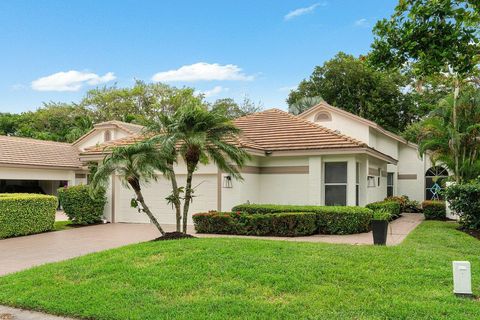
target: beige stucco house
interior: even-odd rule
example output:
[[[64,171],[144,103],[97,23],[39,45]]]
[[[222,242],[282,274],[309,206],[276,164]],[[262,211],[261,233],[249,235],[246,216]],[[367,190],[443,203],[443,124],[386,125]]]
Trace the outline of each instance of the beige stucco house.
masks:
[[[195,199],[192,205],[192,212],[215,210],[230,210],[234,205],[247,202],[258,203],[329,205],[361,205],[384,199],[388,195],[406,195],[418,201],[424,200],[426,195],[425,174],[429,168],[428,161],[419,157],[417,147],[374,123],[324,103],[322,103],[297,116],[275,109],[268,110],[237,119],[234,123],[243,130],[238,144],[250,153],[252,159],[241,169],[243,180],[238,181],[221,172],[212,164],[199,167],[194,177]],[[50,152],[49,165],[61,164],[65,167],[48,168],[41,165],[42,160],[28,161],[32,153],[27,153],[22,144],[14,143],[8,148],[17,150],[16,157],[25,158],[29,165],[8,163],[14,153],[0,155],[0,186],[9,180],[38,179],[53,180],[52,190],[59,181],[77,184],[86,182],[86,166],[90,161],[99,162],[105,157],[108,147],[133,143],[142,135],[142,127],[117,121],[111,121],[95,125],[90,132],[71,145],[8,137],[0,137],[0,146],[21,140],[30,145],[57,146],[58,150]],[[107,192],[108,203],[105,209],[105,218],[112,222],[148,222],[148,218],[129,206],[133,192],[122,185],[118,176],[113,175]],[[170,182],[160,176],[157,182],[144,186],[143,191],[146,199],[162,224],[174,223],[174,212],[165,199],[170,193]],[[180,183],[185,178],[186,169],[181,160],[176,168]],[[66,157],[59,154],[68,150],[71,163],[62,163]]]

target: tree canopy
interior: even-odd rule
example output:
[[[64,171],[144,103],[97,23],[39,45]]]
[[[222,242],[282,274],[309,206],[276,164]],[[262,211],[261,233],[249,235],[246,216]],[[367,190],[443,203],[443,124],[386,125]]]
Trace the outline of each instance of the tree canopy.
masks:
[[[51,102],[45,103],[39,109],[18,114],[8,113],[0,113],[0,134],[9,135],[64,142],[73,142],[91,129],[95,123],[116,120],[148,126],[158,114],[171,114],[180,107],[194,100],[201,104],[206,109],[221,109],[231,119],[261,110],[261,105],[253,102],[246,96],[241,104],[229,98],[218,100],[212,103],[207,103],[201,94],[197,94],[193,88],[184,87],[178,88],[159,83],[145,83],[138,80],[133,87],[122,88],[114,86],[97,88],[89,91],[78,103],[63,103]]]
[[[328,103],[357,115],[373,121],[394,132],[401,132],[406,126],[425,114],[424,110],[416,108],[411,94],[405,89],[410,82],[410,78],[398,72],[390,71],[389,72],[377,70],[369,65],[362,57],[358,58],[351,55],[340,52],[332,59],[326,62],[321,66],[316,66],[309,79],[303,80],[295,90],[291,91],[287,100],[291,112],[298,114],[306,110],[301,109],[312,106],[307,103],[301,104],[307,98],[322,98]]]

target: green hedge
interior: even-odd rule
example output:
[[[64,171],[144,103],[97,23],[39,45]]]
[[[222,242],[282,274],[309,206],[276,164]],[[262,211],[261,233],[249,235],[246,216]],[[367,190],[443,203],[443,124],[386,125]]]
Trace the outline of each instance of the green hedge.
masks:
[[[354,206],[311,206],[289,205],[257,204],[242,204],[232,208],[232,212],[244,212],[252,214],[269,214],[283,212],[309,212],[316,213],[317,217],[317,226],[320,233],[325,234],[349,234],[366,232],[370,230],[370,223],[373,213],[370,209]]]
[[[325,206],[323,207],[319,207],[314,211],[317,215],[317,222],[319,233],[324,234],[351,234],[367,232],[370,230],[370,225],[373,215],[373,211],[369,208],[345,206]]]
[[[423,212],[426,220],[446,220],[446,209],[445,202],[443,201],[425,201],[423,202],[422,203]]]
[[[452,211],[459,215],[460,219],[460,228],[468,230],[480,230],[480,178],[479,180],[461,184],[454,184],[447,187],[444,191],[445,197],[449,204]]]
[[[99,192],[92,196],[88,185],[80,185],[68,187],[58,189],[59,200],[67,217],[76,224],[86,225],[100,222],[103,214],[105,204],[106,204],[105,190],[100,190]]]
[[[317,219],[315,213],[277,213],[268,215],[258,214],[233,213],[217,212],[209,212],[207,213],[200,213],[193,215],[193,219],[195,226],[197,232],[202,233],[230,234],[245,235],[270,236],[284,236],[288,237],[312,235],[316,233],[317,227],[316,223]]]
[[[20,236],[38,233],[52,230],[55,220],[55,214],[58,203],[56,197],[36,194],[0,194],[0,239],[10,237]]]
[[[400,217],[401,213],[401,204],[396,201],[377,201],[379,202],[374,202],[366,205],[366,208],[368,208],[374,211],[380,210],[384,210],[388,212],[391,215],[392,219],[391,217],[392,220],[397,218]]]

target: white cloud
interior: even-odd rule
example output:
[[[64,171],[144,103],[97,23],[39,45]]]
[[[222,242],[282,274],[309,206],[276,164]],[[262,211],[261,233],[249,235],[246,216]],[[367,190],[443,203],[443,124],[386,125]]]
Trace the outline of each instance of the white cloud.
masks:
[[[116,79],[116,78],[113,72],[109,72],[102,76],[98,75],[94,73],[78,71],[74,70],[64,72],[60,72],[34,80],[31,84],[32,89],[38,91],[78,91],[85,85],[96,85],[108,82]]]
[[[220,93],[225,92],[229,90],[228,88],[225,88],[221,86],[216,86],[210,90],[206,90],[201,92],[200,93],[204,95],[205,98],[207,98],[219,95]]]
[[[192,81],[233,80],[246,81],[253,80],[254,76],[244,74],[241,68],[234,64],[221,65],[217,63],[212,64],[203,62],[183,66],[178,69],[160,72],[153,75],[152,80],[156,82],[186,81]]]
[[[326,5],[326,2],[322,2],[324,3],[316,3],[308,7],[300,8],[291,11],[284,16],[284,20],[287,21],[292,19],[306,14],[313,13],[317,7]]]
[[[364,18],[362,18],[360,19],[355,21],[354,24],[357,27],[368,27],[369,25],[368,20]]]

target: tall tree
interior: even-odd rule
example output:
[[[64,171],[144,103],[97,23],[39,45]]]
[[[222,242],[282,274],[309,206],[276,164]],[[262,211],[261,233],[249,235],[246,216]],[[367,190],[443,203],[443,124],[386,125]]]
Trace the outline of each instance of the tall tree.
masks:
[[[142,186],[156,180],[158,172],[168,173],[170,168],[167,165],[170,155],[162,154],[160,149],[155,145],[149,143],[142,142],[131,145],[116,147],[108,151],[112,152],[105,157],[104,161],[97,167],[91,183],[94,190],[107,187],[111,176],[114,173],[118,174],[124,186],[133,189],[135,196],[131,202],[132,206],[145,213],[163,236],[165,232],[146,202],[142,192]]]
[[[163,112],[171,112],[175,105],[180,101],[188,98],[195,93],[193,88],[177,88],[159,83],[153,83],[147,84],[141,81],[136,81],[135,85],[130,88],[119,88],[115,86],[109,87],[98,88],[88,91],[86,95],[80,104],[94,113],[96,122],[114,120],[118,120],[126,122],[134,122],[140,124],[145,124],[158,113]]]
[[[472,180],[480,176],[480,91],[471,87],[460,94],[457,104],[457,124],[455,128],[453,125],[453,107],[454,101],[453,94],[441,101],[438,108],[433,111],[424,119],[415,125],[416,136],[419,146],[419,150],[423,155],[428,154],[434,163],[440,162],[451,170],[460,182]],[[453,139],[458,138],[458,146],[453,145]],[[458,164],[455,156],[458,151]]]
[[[230,98],[219,99],[214,102],[210,107],[213,111],[217,109],[220,110],[226,114],[229,118],[234,119],[240,117],[257,112],[261,111],[263,107],[261,103],[256,103],[251,100],[248,96],[245,96],[242,103],[236,103],[234,99]]]
[[[92,113],[82,107],[75,104],[58,103],[50,102],[45,103],[43,107],[36,110],[23,113],[20,115],[16,124],[15,135],[19,136],[45,140],[50,140],[64,142],[72,142],[92,128],[92,123],[91,121]]]
[[[181,214],[182,232],[187,233],[187,227],[189,208],[194,196],[193,180],[195,172],[200,164],[206,164],[213,161],[219,169],[231,175],[235,178],[242,179],[238,170],[250,156],[235,144],[240,131],[222,109],[208,110],[200,100],[192,99],[188,103],[183,105],[170,115],[161,115],[156,125],[151,125],[151,130],[155,135],[150,141],[161,147],[164,153],[174,155],[175,159],[181,158],[186,165],[187,173],[185,187],[178,187],[175,171],[171,172],[169,178],[176,182],[172,186],[172,195],[168,198],[175,206],[177,213],[177,230],[180,230],[180,213],[181,203],[183,199],[183,206]]]
[[[421,88],[426,76],[444,73],[449,73],[453,82],[453,91],[452,118],[454,134],[452,140],[456,171],[459,172],[460,158],[459,152],[460,142],[460,137],[458,133],[457,102],[461,86],[472,78],[478,71],[478,65],[480,61],[480,2],[476,0],[400,0],[391,18],[378,21],[374,28],[375,39],[372,45],[372,52],[369,57],[373,64],[385,69],[397,69],[410,68],[418,80],[417,88]]]
[[[317,66],[308,80],[304,80],[299,84],[297,89],[292,91],[287,100],[289,107],[297,113],[304,112],[299,107],[309,107],[309,104],[301,104],[307,98],[321,97],[329,103],[352,113],[371,120],[394,132],[401,132],[410,123],[420,116],[415,108],[411,97],[405,89],[409,82],[408,77],[396,72],[385,72],[376,70],[366,63],[365,59],[356,57],[341,52],[332,59],[326,62],[321,66]]]

